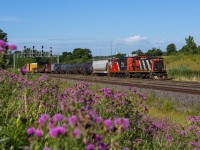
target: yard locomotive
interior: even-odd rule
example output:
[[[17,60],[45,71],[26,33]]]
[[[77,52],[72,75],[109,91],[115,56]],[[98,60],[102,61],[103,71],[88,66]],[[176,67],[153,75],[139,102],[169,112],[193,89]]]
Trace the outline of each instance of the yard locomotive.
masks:
[[[143,78],[163,79],[167,79],[167,73],[165,68],[163,59],[162,57],[144,56],[135,56],[133,57],[116,58],[101,60],[95,60],[94,59],[92,63],[70,64],[45,64],[45,66],[43,70],[40,68],[35,68],[34,71],[37,72],[53,73],[58,74],[73,74],[94,75],[103,75],[112,76],[127,77],[132,78],[130,77]]]

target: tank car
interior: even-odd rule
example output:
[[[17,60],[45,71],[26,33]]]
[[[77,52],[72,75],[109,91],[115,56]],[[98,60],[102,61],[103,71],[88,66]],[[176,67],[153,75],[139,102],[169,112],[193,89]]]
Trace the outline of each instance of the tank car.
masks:
[[[63,64],[52,64],[51,67],[51,72],[56,74],[60,74],[61,72],[61,65]]]
[[[93,71],[93,73],[91,74],[96,75],[108,75],[109,71],[110,64],[110,60],[109,59],[107,60],[99,60],[93,61],[92,65]]]

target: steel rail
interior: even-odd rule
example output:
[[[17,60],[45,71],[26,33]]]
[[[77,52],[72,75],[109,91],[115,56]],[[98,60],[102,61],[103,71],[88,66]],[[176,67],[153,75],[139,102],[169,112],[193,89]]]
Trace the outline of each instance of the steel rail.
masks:
[[[154,84],[156,83],[151,84],[131,82],[126,82],[119,80],[121,81],[115,80],[110,80],[100,79],[98,80],[94,78],[80,78],[69,76],[60,75],[56,75],[48,74],[49,77],[60,79],[65,79],[81,81],[89,82],[93,82],[106,84],[119,85],[124,86],[128,86],[142,88],[157,90],[173,92],[184,93],[196,95],[200,95],[200,89],[195,89],[191,87],[188,86],[187,88],[181,86],[177,87],[172,85]]]

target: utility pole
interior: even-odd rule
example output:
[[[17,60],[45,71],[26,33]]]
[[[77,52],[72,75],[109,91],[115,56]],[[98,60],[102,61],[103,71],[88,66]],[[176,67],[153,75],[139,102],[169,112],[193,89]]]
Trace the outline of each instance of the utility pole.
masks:
[[[111,58],[112,56],[112,41],[110,41],[111,47]]]
[[[57,63],[59,63],[59,53],[57,56]]]
[[[16,69],[15,62],[15,53],[13,53],[13,63],[14,73]]]

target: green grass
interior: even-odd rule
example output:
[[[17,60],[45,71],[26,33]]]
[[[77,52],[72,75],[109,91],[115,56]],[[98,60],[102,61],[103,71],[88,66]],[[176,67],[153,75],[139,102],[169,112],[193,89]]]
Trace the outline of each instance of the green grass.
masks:
[[[172,101],[168,98],[164,99],[162,99],[156,96],[155,93],[151,93],[147,98],[147,104],[149,108],[149,115],[153,118],[157,119],[161,119],[165,118],[169,120],[169,121],[178,125],[186,126],[190,125],[188,123],[187,117],[190,116],[196,116],[200,115],[199,111],[200,105],[200,103],[196,103],[195,106],[186,107],[184,107],[188,105],[185,102],[184,106],[174,101]]]
[[[164,59],[166,67],[168,74],[169,77],[171,77],[176,80],[189,81],[196,81],[200,82],[200,54],[194,55],[190,55],[176,54],[172,56],[164,56]]]

